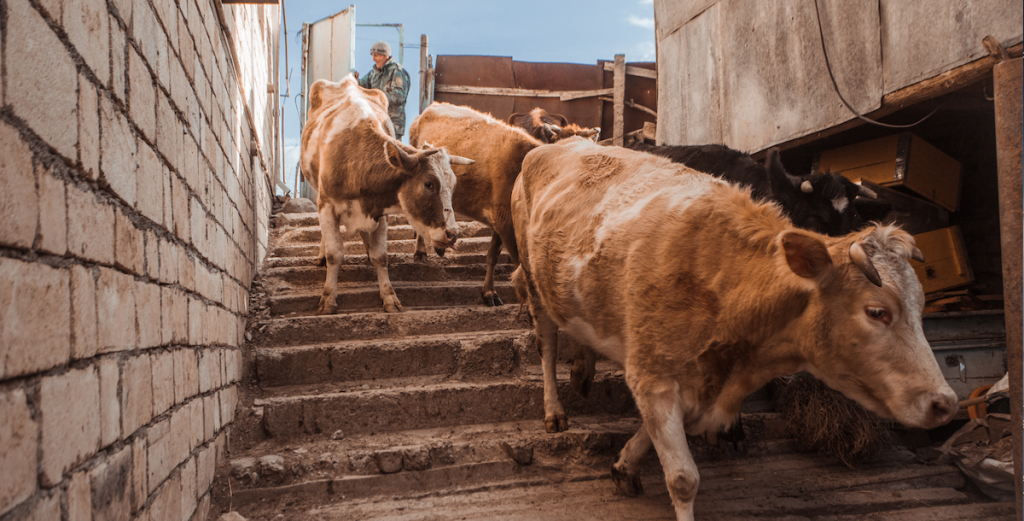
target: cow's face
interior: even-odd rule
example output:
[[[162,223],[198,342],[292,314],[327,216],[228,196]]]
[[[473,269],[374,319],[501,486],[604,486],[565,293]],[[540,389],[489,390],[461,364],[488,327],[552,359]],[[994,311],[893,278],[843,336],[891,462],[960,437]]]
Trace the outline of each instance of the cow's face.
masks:
[[[814,313],[818,330],[813,336],[821,341],[806,345],[804,356],[811,366],[806,369],[831,387],[847,395],[875,413],[912,427],[933,428],[948,422],[957,410],[957,398],[943,377],[922,329],[923,290],[907,259],[921,256],[909,235],[892,227],[880,227],[835,240],[827,253],[819,246],[808,246],[807,236],[781,239],[791,270],[817,284],[821,308]]]
[[[390,165],[403,173],[405,177],[398,191],[399,202],[410,224],[417,233],[432,243],[435,248],[454,247],[459,232],[452,204],[452,196],[457,178],[451,168],[451,164],[473,164],[472,160],[450,155],[443,149],[434,148],[423,150],[406,150],[401,146],[390,141],[385,144],[386,159]]]

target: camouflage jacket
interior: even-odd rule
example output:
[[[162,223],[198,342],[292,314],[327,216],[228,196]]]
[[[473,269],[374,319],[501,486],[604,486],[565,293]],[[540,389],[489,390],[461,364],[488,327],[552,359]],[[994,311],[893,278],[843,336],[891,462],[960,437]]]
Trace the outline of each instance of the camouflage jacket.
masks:
[[[364,88],[371,88],[381,90],[386,94],[389,103],[388,112],[397,137],[404,135],[405,125],[405,108],[409,87],[409,75],[393,58],[389,59],[380,70],[376,66],[359,79],[359,84]]]

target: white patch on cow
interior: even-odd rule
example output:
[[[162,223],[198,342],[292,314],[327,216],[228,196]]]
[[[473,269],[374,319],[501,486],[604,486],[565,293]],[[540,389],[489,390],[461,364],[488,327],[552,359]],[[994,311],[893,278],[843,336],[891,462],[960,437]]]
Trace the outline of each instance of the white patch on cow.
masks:
[[[832,203],[837,212],[842,213],[847,207],[849,203],[848,198],[844,197],[840,197],[832,200]]]
[[[625,364],[625,358],[626,350],[621,338],[617,336],[613,336],[606,338],[600,338],[594,328],[590,324],[580,317],[574,317],[567,320],[563,328],[567,332],[580,342],[589,346],[596,351],[613,361],[623,365]]]
[[[359,200],[342,200],[335,203],[334,204],[336,214],[340,223],[350,232],[362,231],[363,232],[372,232],[378,227],[379,223],[364,211]]]

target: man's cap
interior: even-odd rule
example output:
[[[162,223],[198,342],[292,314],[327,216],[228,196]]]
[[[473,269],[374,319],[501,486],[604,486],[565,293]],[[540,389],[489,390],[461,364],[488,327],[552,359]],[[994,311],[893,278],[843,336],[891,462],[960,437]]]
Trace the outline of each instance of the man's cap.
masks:
[[[374,54],[379,54],[385,56],[391,56],[391,51],[390,47],[388,43],[384,41],[376,41],[371,47],[370,51]]]

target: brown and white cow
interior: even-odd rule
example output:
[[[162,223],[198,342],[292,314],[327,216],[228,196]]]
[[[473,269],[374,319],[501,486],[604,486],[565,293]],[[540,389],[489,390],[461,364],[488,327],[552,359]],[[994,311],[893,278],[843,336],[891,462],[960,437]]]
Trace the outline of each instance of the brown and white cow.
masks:
[[[381,91],[361,88],[351,75],[338,82],[318,80],[310,88],[311,109],[302,133],[300,165],[303,176],[319,191],[318,210],[322,236],[319,255],[327,264],[327,277],[317,312],[323,314],[336,312],[337,278],[344,251],[339,225],[343,225],[350,231],[358,231],[377,273],[384,309],[389,312],[401,311],[401,304],[389,280],[386,247],[388,214],[403,212],[414,229],[437,246],[452,247],[457,239],[458,229],[450,202],[456,179],[450,164],[471,164],[472,160],[450,155],[443,149],[416,150],[396,140],[387,113],[387,99]]]
[[[550,114],[544,108],[533,108],[529,113],[520,113],[512,114],[507,121],[509,125],[522,128],[529,134],[543,143],[552,143],[573,136],[580,136],[597,142],[601,129],[600,127],[587,128],[581,127],[574,123],[569,123],[565,117],[559,114]]]
[[[558,400],[555,371],[557,328],[623,366],[626,380],[645,423],[620,453],[612,471],[614,483],[627,495],[643,492],[636,471],[654,443],[678,519],[691,519],[700,478],[685,436],[716,431],[735,420],[743,398],[776,376],[805,370],[877,414],[913,427],[932,428],[950,421],[957,407],[956,397],[944,379],[922,331],[923,291],[907,259],[921,257],[911,236],[895,227],[875,226],[840,237],[829,237],[793,227],[774,204],[752,201],[750,191],[652,155],[575,140],[537,148],[526,156],[511,199],[521,265],[512,278],[534,315],[544,374],[545,428],[550,432],[567,429],[567,418]]]
[[[542,144],[522,130],[468,107],[435,102],[416,118],[410,128],[410,142],[415,146],[445,146],[451,153],[474,158],[475,163],[467,166],[457,166],[453,169],[458,181],[451,201],[456,211],[487,225],[493,229],[491,244],[487,254],[487,269],[482,291],[483,301],[491,306],[503,304],[493,286],[494,269],[504,244],[514,264],[519,262],[510,212],[511,189],[527,153]],[[417,244],[417,257],[423,259],[427,253],[421,238]]]

